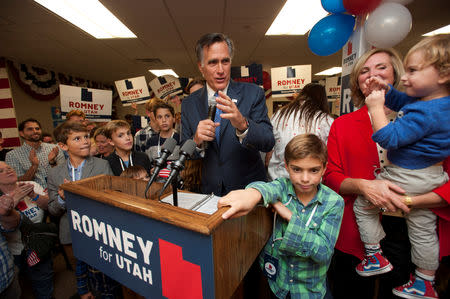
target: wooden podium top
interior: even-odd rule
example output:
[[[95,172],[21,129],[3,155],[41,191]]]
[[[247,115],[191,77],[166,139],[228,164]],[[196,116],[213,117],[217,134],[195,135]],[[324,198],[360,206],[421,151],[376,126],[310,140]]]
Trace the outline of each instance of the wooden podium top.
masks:
[[[77,194],[135,213],[190,230],[207,235],[210,235],[223,221],[221,215],[226,211],[227,207],[221,208],[215,214],[210,215],[177,207],[155,200],[162,186],[160,183],[153,183],[149,191],[150,199],[145,199],[144,194],[147,183],[146,181],[107,175],[101,175],[60,185],[63,190]],[[172,192],[169,188],[164,194]]]

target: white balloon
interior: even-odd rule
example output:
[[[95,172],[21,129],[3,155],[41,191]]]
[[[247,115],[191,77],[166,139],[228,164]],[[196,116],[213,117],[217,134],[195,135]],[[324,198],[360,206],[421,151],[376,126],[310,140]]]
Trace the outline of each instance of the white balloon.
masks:
[[[388,2],[389,3],[383,3],[374,10],[368,17],[364,26],[366,40],[375,47],[384,48],[393,47],[405,38],[412,28],[412,18],[408,9],[401,4]]]
[[[398,3],[402,5],[406,5],[414,1],[412,0],[383,0],[383,2],[389,2]]]

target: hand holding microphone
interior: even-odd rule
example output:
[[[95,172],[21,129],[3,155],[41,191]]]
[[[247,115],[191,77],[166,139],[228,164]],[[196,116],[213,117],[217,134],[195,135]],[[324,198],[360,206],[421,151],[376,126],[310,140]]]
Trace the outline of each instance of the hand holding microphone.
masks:
[[[202,120],[198,123],[196,132],[193,139],[199,148],[204,144],[206,145],[208,141],[213,141],[215,138],[215,129],[220,125],[214,122],[216,114],[216,97],[208,99],[208,112],[207,119]]]

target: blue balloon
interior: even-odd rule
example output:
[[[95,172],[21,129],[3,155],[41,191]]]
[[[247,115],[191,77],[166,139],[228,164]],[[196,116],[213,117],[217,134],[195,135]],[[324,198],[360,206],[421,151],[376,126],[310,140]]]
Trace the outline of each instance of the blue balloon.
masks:
[[[343,0],[321,0],[321,2],[323,9],[331,13],[342,13],[346,11],[345,6],[344,8]]]
[[[308,37],[308,43],[309,47],[314,54],[321,56],[327,56],[333,54],[342,48],[346,42],[347,42],[353,31],[355,23],[355,19],[352,15],[344,14],[331,14],[317,22],[311,30]]]

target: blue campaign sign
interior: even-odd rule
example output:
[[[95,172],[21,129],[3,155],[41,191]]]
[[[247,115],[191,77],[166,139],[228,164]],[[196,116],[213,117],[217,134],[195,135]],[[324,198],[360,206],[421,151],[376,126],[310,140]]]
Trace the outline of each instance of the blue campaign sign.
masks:
[[[109,276],[125,286],[146,297],[157,298],[214,298],[214,269],[213,260],[212,237],[181,228],[90,199],[70,192],[66,192],[67,205],[70,222],[73,250],[76,257]]]

